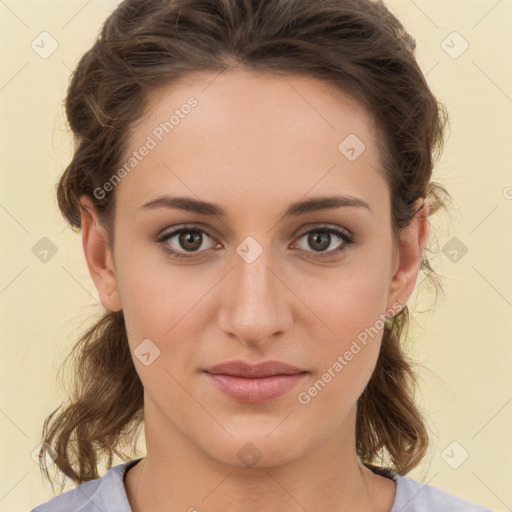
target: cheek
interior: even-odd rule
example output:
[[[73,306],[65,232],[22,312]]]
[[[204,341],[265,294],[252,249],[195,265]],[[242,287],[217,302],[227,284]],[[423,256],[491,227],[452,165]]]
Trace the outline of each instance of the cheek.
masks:
[[[336,275],[332,275],[329,279],[301,280],[301,287],[298,293],[315,314],[308,313],[310,319],[307,338],[314,341],[310,346],[309,354],[315,371],[308,385],[313,387],[309,389],[301,388],[307,393],[303,400],[325,404],[321,407],[333,407],[342,414],[346,412],[345,408],[356,401],[369,380],[374,369],[379,353],[385,322],[387,282],[384,267],[380,265],[367,266],[366,270],[360,261],[350,269],[346,267]]]
[[[204,286],[194,278],[192,267],[178,267],[166,262],[164,257],[155,257],[155,249],[135,251],[139,256],[120,254],[116,263],[117,280],[127,327],[129,331],[140,336],[162,338],[182,318],[186,321],[187,312],[191,310],[201,294],[204,295]]]
[[[201,329],[200,321],[204,322],[206,317],[203,313],[201,299],[205,294],[204,284],[198,278],[194,281],[185,277],[182,270],[172,269],[168,266],[150,265],[145,264],[142,257],[139,261],[132,259],[118,262],[120,291],[129,344],[136,369],[148,395],[153,401],[168,400],[172,395],[172,401],[175,407],[185,406],[190,399],[182,390],[178,383],[184,381],[186,372],[193,367],[192,355],[196,340]]]
[[[348,343],[367,329],[382,329],[381,315],[386,312],[388,282],[385,273],[381,267],[375,265],[365,269],[362,265],[358,264],[331,274],[322,276],[301,277],[295,292],[309,308],[308,314],[311,319],[310,328],[315,326],[310,339],[323,339],[322,346],[338,351],[346,349]]]
[[[181,390],[169,373],[181,382],[187,378],[191,369],[197,367],[197,352],[206,327],[213,323],[211,303],[208,299],[208,294],[215,286],[219,279],[218,275],[207,271],[200,273],[192,266],[174,267],[167,263],[158,262],[148,265],[147,258],[119,260],[120,291],[129,343],[137,371],[144,385],[150,393],[157,393],[163,382],[174,392],[174,397],[181,397]],[[139,355],[150,352],[149,365],[147,356],[145,362]]]
[[[335,326],[336,335],[327,335],[315,338],[315,349],[310,359],[314,362],[314,370],[309,381],[299,392],[297,398],[299,403],[308,407],[311,414],[316,415],[323,415],[327,410],[332,417],[334,424],[342,422],[350,408],[354,405],[368,383],[374,370],[379,355],[385,323],[385,319],[381,318],[380,313],[370,314],[371,308],[351,307],[349,302],[345,308],[337,310],[338,322]]]

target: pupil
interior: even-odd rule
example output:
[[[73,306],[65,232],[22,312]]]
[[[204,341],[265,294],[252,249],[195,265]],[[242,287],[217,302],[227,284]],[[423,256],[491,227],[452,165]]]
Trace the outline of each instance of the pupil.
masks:
[[[312,246],[315,251],[319,251],[323,249],[326,249],[329,245],[330,239],[329,241],[330,235],[327,233],[325,233],[318,235],[318,232],[313,235],[310,235],[309,240],[313,242]],[[320,247],[319,249],[315,248],[315,244],[318,242],[316,241],[320,242]]]
[[[198,249],[201,245],[201,234],[196,231],[189,231],[181,233],[180,238],[180,244],[186,249],[191,250]],[[189,242],[193,245],[188,247],[186,246]]]

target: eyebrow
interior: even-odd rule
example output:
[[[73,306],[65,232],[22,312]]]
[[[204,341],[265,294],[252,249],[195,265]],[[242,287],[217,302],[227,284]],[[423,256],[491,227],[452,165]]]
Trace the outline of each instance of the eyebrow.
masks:
[[[345,207],[361,207],[366,209],[371,212],[369,204],[362,199],[348,195],[336,195],[334,196],[326,196],[316,197],[305,200],[301,200],[291,204],[286,211],[284,217],[296,217],[304,214],[321,211],[325,211]],[[137,210],[141,211],[160,209],[160,208],[177,209],[199,214],[224,218],[226,217],[226,211],[219,205],[209,202],[187,197],[173,197],[166,195],[162,195],[138,207]]]

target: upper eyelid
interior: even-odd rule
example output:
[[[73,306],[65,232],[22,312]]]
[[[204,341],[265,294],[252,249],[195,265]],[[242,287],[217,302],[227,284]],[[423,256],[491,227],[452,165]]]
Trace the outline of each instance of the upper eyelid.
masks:
[[[196,230],[206,234],[211,238],[216,238],[209,233],[208,229],[194,225],[178,225],[177,227],[167,228],[161,231],[161,233],[157,235],[157,239],[168,238],[175,236],[181,232],[186,231],[192,231]]]
[[[298,236],[302,237],[309,232],[316,229],[321,230],[322,228],[329,229],[334,229],[340,231],[346,235],[351,238],[355,238],[354,233],[349,229],[345,227],[330,223],[312,223],[314,224],[306,228],[302,228],[297,230],[293,232],[292,236]]]

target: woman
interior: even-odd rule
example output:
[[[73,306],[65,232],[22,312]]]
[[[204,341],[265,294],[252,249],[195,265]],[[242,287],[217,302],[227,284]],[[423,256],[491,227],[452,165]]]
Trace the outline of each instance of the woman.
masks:
[[[71,81],[66,102],[68,120],[76,138],[76,151],[58,186],[59,207],[72,226],[81,229],[85,258],[106,314],[76,344],[76,385],[71,402],[45,420],[42,446],[52,448],[57,468],[80,486],[33,509],[37,512],[60,510],[144,511],[393,511],[448,510],[483,511],[488,509],[404,476],[424,458],[429,443],[425,423],[413,399],[415,374],[401,347],[408,323],[408,303],[421,268],[434,281],[426,254],[430,215],[446,204],[447,192],[431,180],[434,161],[442,146],[446,112],[429,89],[414,56],[415,42],[383,4],[365,0],[124,0],[107,20],[96,43],[81,59]],[[134,438],[144,424],[147,456],[110,467],[122,443]],[[99,457],[107,455],[109,471],[99,479]]]

